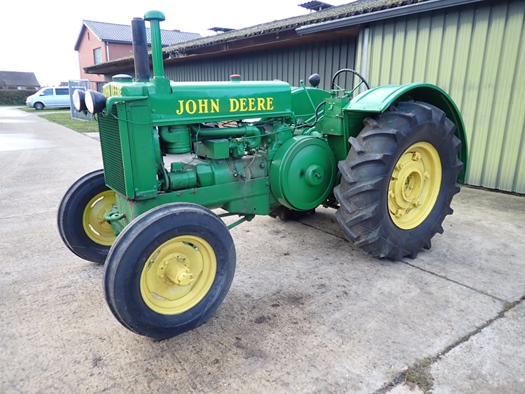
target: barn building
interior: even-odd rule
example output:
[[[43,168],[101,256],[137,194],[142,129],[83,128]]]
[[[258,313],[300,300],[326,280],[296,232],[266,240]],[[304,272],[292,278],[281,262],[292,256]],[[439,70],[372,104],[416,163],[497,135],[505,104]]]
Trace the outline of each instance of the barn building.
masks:
[[[284,80],[296,86],[315,71],[322,76],[321,88],[328,88],[332,74],[340,68],[353,68],[364,74],[372,86],[418,82],[434,83],[449,93],[463,114],[469,143],[469,160],[465,183],[492,189],[525,194],[525,94],[525,4],[525,0],[359,0],[345,5],[322,8],[307,15],[276,21],[169,46],[164,50],[166,76],[175,81],[223,81],[236,72],[245,80]],[[104,74],[106,82],[117,73],[133,74],[133,60],[128,57],[86,68],[87,73]],[[353,82],[342,78],[338,84],[349,86]]]

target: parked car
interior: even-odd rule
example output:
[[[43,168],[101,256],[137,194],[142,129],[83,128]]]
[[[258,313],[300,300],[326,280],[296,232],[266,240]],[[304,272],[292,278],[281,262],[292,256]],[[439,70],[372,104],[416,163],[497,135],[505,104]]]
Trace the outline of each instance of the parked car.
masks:
[[[70,104],[69,87],[46,87],[41,89],[33,95],[27,97],[26,101],[26,105],[34,108],[37,110],[41,110],[45,108],[69,108]]]

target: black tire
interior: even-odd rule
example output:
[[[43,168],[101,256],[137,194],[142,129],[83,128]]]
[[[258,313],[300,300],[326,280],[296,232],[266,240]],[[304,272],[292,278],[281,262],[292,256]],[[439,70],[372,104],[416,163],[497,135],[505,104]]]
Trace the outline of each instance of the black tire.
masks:
[[[342,176],[340,185],[333,191],[340,205],[336,216],[350,242],[360,250],[375,257],[399,260],[407,255],[414,259],[422,248],[429,249],[433,235],[443,232],[442,223],[446,215],[453,213],[450,207],[452,197],[460,191],[456,181],[463,165],[458,159],[461,143],[454,134],[455,126],[440,109],[423,102],[402,102],[374,118],[366,118],[364,122],[365,127],[356,138],[350,138],[351,149],[346,160],[338,164]],[[422,160],[419,151],[422,147],[424,156]]]
[[[236,257],[234,244],[229,231],[224,223],[218,216],[208,209],[199,205],[188,203],[174,203],[157,207],[141,215],[124,229],[112,247],[107,258],[104,279],[105,298],[111,311],[118,321],[134,333],[156,339],[170,338],[197,327],[207,321],[218,308],[224,299],[231,285],[235,271]],[[188,283],[174,283],[173,275],[178,279],[181,272],[177,261],[183,261],[187,271],[192,275]],[[202,263],[201,272],[194,270],[194,262],[200,259]],[[173,276],[167,275],[170,269]]]
[[[43,110],[44,108],[44,107],[43,103],[39,102],[38,102],[34,104],[34,109],[37,110]]]
[[[59,206],[57,221],[59,233],[64,243],[74,254],[83,259],[99,264],[103,264],[115,237],[109,224],[100,220],[104,213],[108,211],[115,203],[115,193],[105,185],[103,170],[97,170],[83,176],[74,183],[65,194]]]

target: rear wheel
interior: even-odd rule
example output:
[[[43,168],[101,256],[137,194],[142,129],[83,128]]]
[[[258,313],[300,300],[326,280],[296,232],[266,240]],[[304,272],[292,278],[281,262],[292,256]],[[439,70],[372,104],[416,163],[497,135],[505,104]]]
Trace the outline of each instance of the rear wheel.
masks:
[[[235,250],[230,232],[220,218],[208,209],[199,205],[187,203],[177,203],[159,206],[138,217],[124,229],[111,249],[107,258],[104,279],[105,298],[110,309],[119,322],[134,333],[156,339],[163,339],[172,337],[194,328],[206,322],[222,303],[232,283],[236,264]]]
[[[442,223],[446,215],[453,213],[450,207],[452,198],[459,190],[456,179],[463,166],[458,157],[461,143],[454,134],[455,126],[440,109],[422,102],[403,102],[374,118],[365,119],[365,127],[356,138],[349,138],[352,147],[346,160],[339,163],[342,178],[340,185],[335,188],[335,195],[340,205],[336,216],[351,243],[366,254],[398,260],[406,256],[415,257],[422,248],[430,249],[433,235],[443,232]]]
[[[110,224],[104,219],[104,215],[112,209],[116,202],[115,193],[105,185],[103,170],[97,170],[83,176],[73,184],[63,197],[58,210],[58,227],[61,238],[67,247],[76,255],[86,260],[97,263],[104,263],[106,257],[112,244],[116,238]]]

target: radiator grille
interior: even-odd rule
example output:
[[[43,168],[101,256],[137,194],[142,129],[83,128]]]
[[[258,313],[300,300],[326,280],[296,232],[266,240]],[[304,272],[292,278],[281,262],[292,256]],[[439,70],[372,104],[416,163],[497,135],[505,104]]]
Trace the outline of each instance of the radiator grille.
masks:
[[[116,106],[113,106],[113,110],[112,113],[102,117],[99,117],[99,130],[104,168],[105,180],[107,185],[114,190],[126,196],[125,179],[120,136],[118,124]]]

